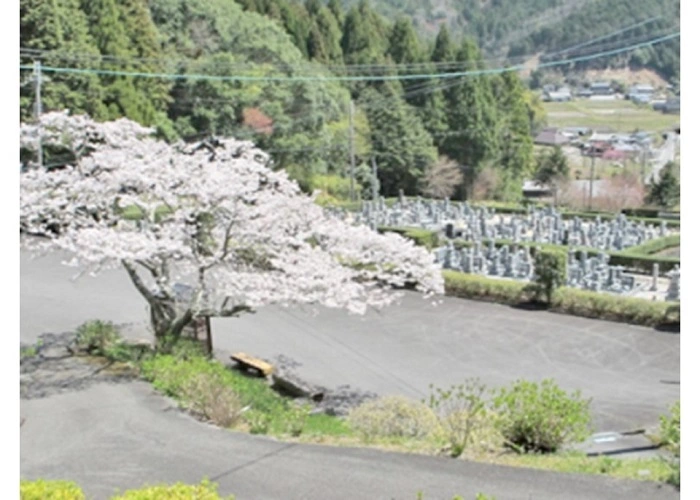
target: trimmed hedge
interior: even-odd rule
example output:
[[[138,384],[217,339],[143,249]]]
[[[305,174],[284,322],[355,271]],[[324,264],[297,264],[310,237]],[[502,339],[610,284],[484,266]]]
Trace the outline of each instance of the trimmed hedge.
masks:
[[[659,326],[680,321],[680,307],[678,303],[667,303],[564,287],[555,290],[550,310],[578,316],[622,322],[648,326]],[[488,277],[448,270],[442,272],[445,280],[445,295],[461,298],[490,301],[514,305],[531,302],[531,284],[522,282]]]
[[[680,240],[680,233],[655,239],[645,242],[637,246],[625,248],[621,253],[640,255],[651,255],[669,248],[679,247],[681,243]]]

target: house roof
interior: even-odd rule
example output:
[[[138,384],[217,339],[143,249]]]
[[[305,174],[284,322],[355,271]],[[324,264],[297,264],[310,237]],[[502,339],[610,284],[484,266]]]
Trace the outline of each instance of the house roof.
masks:
[[[536,137],[534,141],[536,144],[551,145],[557,145],[564,144],[569,142],[569,138],[562,134],[556,129],[547,128],[541,131]]]

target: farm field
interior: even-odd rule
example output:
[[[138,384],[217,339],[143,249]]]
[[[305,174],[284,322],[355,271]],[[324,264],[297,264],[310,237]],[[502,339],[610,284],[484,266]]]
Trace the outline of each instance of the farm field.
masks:
[[[595,129],[607,129],[618,132],[630,132],[637,130],[660,132],[670,129],[679,123],[680,119],[679,115],[667,114],[652,110],[650,106],[638,105],[626,100],[608,100],[604,101],[588,100],[575,100],[568,102],[544,102],[543,106],[547,114],[549,126],[558,127],[589,127]]]

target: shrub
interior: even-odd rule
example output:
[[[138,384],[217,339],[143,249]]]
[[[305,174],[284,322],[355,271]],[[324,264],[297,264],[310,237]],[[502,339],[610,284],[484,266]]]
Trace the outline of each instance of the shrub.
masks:
[[[541,301],[543,297],[546,304],[551,305],[553,301],[554,292],[560,287],[566,284],[566,253],[559,251],[540,250],[536,253],[535,260],[535,276],[533,290],[535,300]]]
[[[38,479],[40,480],[30,481],[24,480],[20,481],[20,500],[84,500],[85,496],[79,486],[73,482]]]
[[[591,419],[589,407],[590,401],[582,399],[579,391],[568,394],[550,379],[539,383],[520,380],[508,388],[501,388],[496,394],[493,403],[498,416],[497,421],[507,445],[519,452],[556,452],[564,443],[582,441],[589,436]]]
[[[505,280],[491,278],[479,275],[446,270],[442,272],[445,282],[445,291],[446,295],[470,299],[483,299],[512,304],[522,303],[526,296],[526,283],[510,280]]]
[[[180,483],[173,485],[162,485],[150,486],[139,489],[126,491],[120,495],[113,497],[112,500],[160,500],[164,499],[173,500],[233,500],[234,496],[221,497],[218,493],[217,485],[204,480],[198,485],[187,485]]]
[[[441,389],[430,386],[431,392],[428,402],[429,407],[439,415],[441,423],[450,447],[450,455],[455,458],[462,455],[470,440],[485,411],[485,404],[483,397],[486,387],[477,379],[468,379],[464,384],[454,385],[447,389]]]
[[[77,332],[76,343],[79,350],[90,354],[103,355],[107,355],[115,346],[119,344],[122,340],[117,328],[113,323],[96,320],[84,323],[78,327]]]
[[[261,411],[255,410],[250,410],[245,413],[245,419],[249,426],[249,430],[251,434],[266,434],[269,432],[272,421],[272,419],[270,415]]]
[[[300,436],[304,430],[309,412],[309,406],[297,406],[290,409],[285,418],[285,432],[294,437]]]
[[[660,416],[660,444],[666,447],[673,454],[673,458],[667,460],[670,470],[667,480],[668,483],[680,488],[680,461],[681,439],[680,416],[680,400],[670,408],[670,416]]]
[[[666,323],[669,310],[674,306],[664,302],[657,302],[639,298],[620,296],[570,288],[561,288],[555,293],[551,306],[553,310],[578,316],[625,322],[649,326],[654,326]]]
[[[680,447],[681,443],[680,438],[680,400],[670,407],[670,416],[666,416],[664,415],[660,417],[660,444],[667,447],[675,456],[680,457]]]
[[[239,419],[241,412],[241,406],[238,395],[224,380],[212,373],[200,373],[187,381],[183,389],[182,397],[188,409],[201,418],[208,420],[216,425],[228,428],[234,425]]]
[[[391,396],[367,401],[350,411],[348,418],[348,422],[352,429],[360,433],[365,439],[405,437],[410,438],[422,438],[427,436],[437,429],[438,421],[434,413],[425,405],[402,396]]]

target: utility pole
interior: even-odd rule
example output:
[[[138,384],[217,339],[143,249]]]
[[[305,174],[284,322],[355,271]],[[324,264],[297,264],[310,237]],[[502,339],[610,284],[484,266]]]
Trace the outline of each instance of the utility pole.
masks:
[[[350,189],[351,201],[355,201],[355,159],[354,136],[354,104],[351,98],[349,108],[349,142],[350,150],[351,172],[351,180]]]
[[[591,156],[591,164],[589,184],[589,200],[588,207],[589,211],[592,210],[593,189],[593,185],[595,170],[595,156]]]
[[[41,90],[41,61],[38,60],[34,62],[35,90],[35,118],[38,124],[38,160],[39,166],[43,166],[42,130],[40,124],[40,118],[42,113]]]
[[[378,199],[378,188],[379,186],[378,173],[376,161],[376,158],[373,154],[372,157],[373,179],[372,185],[373,203],[376,208]]]

